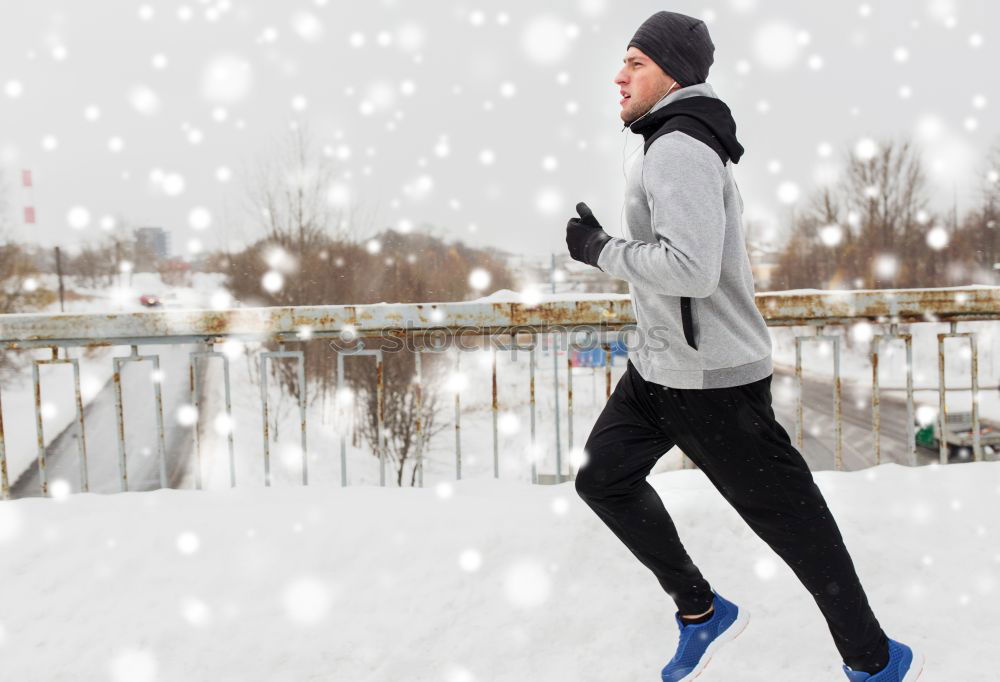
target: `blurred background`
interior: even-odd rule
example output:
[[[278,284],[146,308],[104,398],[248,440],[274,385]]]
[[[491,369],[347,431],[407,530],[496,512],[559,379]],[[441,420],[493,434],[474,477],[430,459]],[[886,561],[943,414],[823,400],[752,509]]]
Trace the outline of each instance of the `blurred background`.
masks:
[[[997,3],[948,0],[805,4],[784,0],[612,4],[606,0],[517,3],[438,3],[227,0],[168,2],[42,0],[10,7],[0,32],[0,167],[6,239],[39,252],[35,264],[45,270],[53,245],[63,245],[68,268],[85,268],[79,256],[102,248],[138,268],[204,269],[218,253],[237,253],[290,222],[264,212],[289,183],[305,191],[311,228],[363,244],[390,231],[502,251],[518,267],[565,253],[564,226],[577,201],[586,200],[611,233],[622,234],[623,156],[635,151],[641,139],[622,129],[613,79],[634,29],[651,13],[666,8],[705,19],[717,48],[709,81],[733,111],[746,153],[734,170],[746,205],[744,218],[760,288],[946,285],[957,280],[995,283],[992,206],[998,190],[998,79],[982,76],[1000,57],[989,29],[1000,21]]]
[[[623,235],[623,159],[641,151],[642,138],[623,130],[614,79],[634,30],[653,12],[667,8],[704,19],[717,46],[708,81],[733,112],[745,154],[733,169],[745,204],[743,219],[757,292],[991,286],[998,278],[997,210],[1000,205],[1000,81],[988,75],[1000,58],[990,27],[1000,25],[998,3],[949,0],[803,3],[783,0],[613,4],[607,0],[573,0],[518,3],[212,0],[76,2],[41,0],[8,8],[0,34],[0,313],[45,313],[471,301],[541,302],[544,297],[627,294],[627,283],[567,258],[564,226],[578,200],[587,202],[611,234]],[[500,415],[492,415],[488,351],[459,368],[426,356],[422,413],[414,404],[415,358],[406,352],[387,359],[383,376],[393,422],[389,445],[397,484],[420,484],[415,452],[425,452],[440,478],[455,478],[460,447],[452,430],[452,396],[462,394],[462,412],[485,430],[463,453],[466,471],[494,472],[490,441],[498,438],[518,476],[529,477],[529,459],[548,473],[571,470],[608,389],[603,355],[554,350],[542,334],[548,373],[537,394],[547,437],[528,448],[527,362],[500,367]],[[238,363],[235,417],[212,428],[197,418],[223,410],[220,368],[205,371],[207,404],[197,407],[188,393],[188,345],[178,338],[163,353],[167,445],[174,463],[169,484],[191,484],[194,430],[206,429],[225,474],[226,442],[236,423],[250,423],[251,441],[236,448],[259,473],[260,381],[255,349],[276,350],[275,340],[227,341],[224,352]],[[870,356],[879,324],[858,320],[842,330],[846,417],[858,432],[845,432],[843,462],[832,401],[832,347],[825,341],[806,348],[805,453],[813,468],[869,467],[875,457]],[[66,479],[77,486],[73,392],[59,382],[33,405],[30,364],[42,351],[2,354],[8,424],[41,412],[45,433],[7,429],[10,470],[28,475],[14,489],[37,492],[38,439],[65,455]],[[334,453],[348,429],[359,480],[375,480],[377,389],[373,364],[350,361],[345,373],[362,407],[348,427],[335,421],[336,356],[322,339],[294,341],[303,350],[313,443],[328,437]],[[936,460],[943,435],[928,431],[938,416],[936,334],[949,328],[930,314],[961,314],[961,302],[938,299],[916,334],[915,395],[924,464]],[[949,346],[963,434],[972,428],[970,369],[978,361],[983,417],[1000,409],[997,335],[987,318],[964,316],[978,333],[979,354]],[[121,347],[83,348],[82,403],[107,407],[94,429],[113,428],[111,358]],[[791,433],[795,430],[795,327],[772,327],[776,363],[775,408]],[[154,463],[157,447],[146,372],[127,401],[142,408],[123,440]],[[885,400],[884,457],[909,463],[912,440],[903,403]],[[270,436],[290,447],[291,476],[298,477],[298,412],[293,402],[273,411]],[[273,363],[275,400],[303,397],[294,363]],[[883,389],[905,391],[901,349],[884,349]],[[566,359],[590,393],[568,424]],[[110,452],[106,484],[114,489],[117,462]],[[970,457],[969,444],[955,436],[948,446]],[[620,373],[625,355],[616,344],[611,365]],[[99,325],[86,331],[96,339],[110,332]],[[154,466],[147,485],[161,485]]]

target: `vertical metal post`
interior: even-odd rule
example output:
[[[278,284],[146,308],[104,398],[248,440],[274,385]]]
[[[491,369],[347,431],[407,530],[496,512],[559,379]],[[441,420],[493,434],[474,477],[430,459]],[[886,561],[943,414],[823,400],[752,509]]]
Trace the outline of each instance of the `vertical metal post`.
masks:
[[[611,347],[609,343],[604,344],[605,354],[605,377],[606,381],[605,392],[605,397],[606,401],[610,399],[612,379],[612,356]]]
[[[460,425],[461,416],[460,401],[460,364],[461,350],[456,347],[455,370],[456,375],[455,388],[455,425],[454,429],[455,435],[456,465],[456,480],[461,480],[461,454]]]
[[[532,345],[529,352],[530,377],[529,381],[530,399],[530,432],[531,454],[531,480],[533,484],[537,484],[538,480],[537,471],[537,457],[538,453],[536,435],[536,403],[535,380],[535,373],[537,338],[537,334],[532,334]]]
[[[803,337],[795,336],[795,373],[798,389],[796,397],[796,446],[799,451],[803,451],[803,398],[802,394],[803,390],[802,369],[802,349],[801,342]]]
[[[913,375],[912,341],[911,336],[907,333],[906,350],[907,382],[907,418],[908,424],[910,460],[912,466],[917,466],[916,443],[914,429],[914,398]]]
[[[263,434],[264,476],[265,487],[269,487],[271,483],[270,475],[269,418],[267,392],[267,370],[266,361],[267,357],[266,353],[261,353],[260,362],[260,376],[261,394]]]
[[[235,424],[232,416],[231,393],[229,362],[229,358],[222,354],[224,362],[224,380],[225,404],[228,421],[227,428],[228,447],[230,470],[230,477],[231,487],[236,487],[235,468],[234,433]]]
[[[86,447],[86,441],[84,423],[84,413],[80,383],[80,369],[78,359],[71,359],[74,375],[74,388],[77,411],[77,423],[79,436],[78,443],[78,449],[80,472],[81,492],[89,492],[89,482]],[[68,349],[66,351],[67,356],[68,358]]]
[[[975,334],[971,332],[957,332],[957,322],[953,320],[950,324],[950,333],[938,333],[939,399],[939,460],[941,464],[948,464],[948,451],[945,428],[947,424],[945,371],[945,360],[944,347],[946,338],[956,338],[965,337],[969,339],[971,355],[970,361],[972,414],[973,460],[982,462],[983,456],[981,445],[981,428],[978,407],[978,352]]]
[[[3,421],[2,399],[0,399],[0,494],[5,501],[10,499],[8,471],[6,458],[5,441]],[[0,397],[2,397],[2,387],[0,387]]]
[[[493,441],[494,477],[499,479],[499,459],[498,436],[498,402],[497,379],[497,355],[495,345],[490,344],[492,376],[492,419]]]
[[[157,442],[159,459],[160,479],[160,483],[163,488],[167,487],[165,433],[163,415],[162,389],[161,372],[160,368],[159,355],[152,355],[154,371],[154,393],[156,408],[157,427],[158,431],[157,436]]]
[[[573,383],[572,381],[573,369],[572,359],[573,355],[573,343],[569,342],[567,348],[567,360],[566,364],[567,374],[567,427],[568,431],[567,440],[567,455],[568,477],[571,481],[574,476],[572,459],[573,443]]]
[[[119,468],[120,490],[123,492],[128,490],[127,471],[127,461],[125,449],[125,438],[123,412],[121,377],[122,371],[122,357],[113,357],[113,378],[115,397],[115,404]]]
[[[556,342],[556,334],[551,332],[550,337],[552,341],[551,345],[553,365],[553,373],[554,417],[555,439],[555,447],[556,483],[562,483],[561,432],[559,412],[558,368],[558,364]]]
[[[308,401],[308,388],[305,377],[304,366],[304,353],[299,356],[300,360],[298,364],[299,407],[300,417],[300,445],[302,453],[302,485],[308,485],[308,470],[307,437],[306,406]]]
[[[378,349],[366,349],[362,347],[355,350],[345,350],[337,352],[337,383],[338,405],[341,399],[341,393],[345,384],[344,355],[371,355],[376,357],[376,419],[375,456],[379,458],[380,474],[380,485],[384,486],[386,481],[385,468],[386,439],[384,433],[384,372],[382,351]],[[341,456],[341,486],[347,486],[346,431],[346,425],[342,424],[340,430]],[[338,406],[338,414],[342,416],[340,411]]]
[[[195,447],[195,486],[197,490],[202,490],[202,464],[200,436],[200,406],[196,389],[197,379],[196,359],[193,351],[189,356],[189,383],[190,403],[195,411],[195,418],[193,439]]]
[[[556,346],[556,335],[553,331],[550,335],[552,343],[554,414],[555,444],[556,474],[556,483],[562,483],[561,457],[561,435],[559,409],[558,370],[558,362]],[[551,292],[556,294],[556,287],[555,276],[556,270],[554,252],[551,256]]]
[[[978,405],[978,359],[977,342],[975,334],[970,333],[969,337],[971,348],[970,368],[972,396],[973,446],[974,460],[978,462],[983,460],[983,455],[981,445],[981,440]]]
[[[294,351],[284,350],[284,343],[279,343],[280,350],[260,353],[260,362],[263,426],[263,442],[265,473],[265,486],[270,486],[271,479],[270,475],[269,416],[269,405],[267,387],[267,358],[294,358],[297,362],[297,376],[299,383],[300,440],[302,455],[303,486],[308,484],[307,462],[308,458],[306,446],[306,389],[304,371],[304,352],[300,350]]]
[[[376,355],[377,403],[376,407],[377,417],[377,429],[376,438],[378,453],[380,472],[380,485],[384,487],[386,483],[386,474],[385,469],[386,461],[385,442],[383,426],[384,422],[384,405],[383,382],[384,371],[381,350],[376,350]]]
[[[424,472],[426,460],[425,453],[431,435],[427,430],[428,423],[423,419],[423,405],[424,401],[423,390],[422,355],[429,352],[440,353],[446,353],[448,348],[428,348],[422,347],[414,352],[415,370],[416,374],[415,391],[415,398],[417,413],[416,423],[417,437],[417,460],[416,469],[418,486],[425,487]]]
[[[68,349],[64,349],[65,358],[59,359],[57,346],[51,348],[52,355],[51,359],[39,359],[33,360],[33,375],[36,417],[36,425],[39,453],[38,461],[43,495],[48,495],[47,476],[47,470],[45,466],[45,452],[41,403],[40,364],[68,364],[72,366],[73,372],[74,400],[76,408],[76,419],[79,436],[77,440],[78,459],[80,471],[80,488],[82,492],[88,492],[89,488],[87,464],[86,439],[84,424],[84,416],[80,383],[79,359],[68,357]]]
[[[43,421],[41,409],[41,392],[38,363],[36,361],[32,363],[32,370],[34,393],[34,401],[36,421],[37,455],[41,492],[42,496],[48,496],[47,478],[43,429]]]
[[[843,469],[842,430],[842,381],[840,371],[840,335],[833,335],[832,337],[834,352],[834,400],[835,422],[835,468],[839,471]]]
[[[906,353],[907,411],[907,424],[906,431],[909,441],[907,445],[908,459],[911,466],[916,466],[916,448],[913,430],[914,426],[913,374],[912,365],[912,336],[907,333],[901,334],[897,332],[898,325],[892,322],[889,334],[880,334],[873,337],[871,360],[872,370],[873,439],[874,457],[874,465],[881,464],[880,455],[881,423],[880,416],[880,384],[879,379],[880,357],[880,343],[884,339],[888,342],[897,339],[904,341]]]
[[[948,450],[945,433],[946,416],[945,375],[944,334],[938,334],[938,358],[939,380],[938,384],[939,402],[938,422],[939,426],[938,432],[939,450],[939,463],[943,465],[948,463]],[[952,322],[952,331],[954,332],[955,326]]]
[[[840,371],[840,335],[825,335],[821,333],[825,325],[817,325],[815,336],[807,337],[795,336],[796,361],[795,370],[798,383],[796,433],[796,442],[799,450],[803,450],[803,385],[801,345],[803,340],[832,340],[834,357],[833,362],[834,369],[833,386],[833,392],[835,427],[835,470],[843,470],[842,441],[842,385]]]
[[[159,355],[139,355],[137,345],[132,343],[130,355],[113,358],[116,407],[116,415],[118,431],[118,441],[120,480],[122,493],[128,490],[128,484],[126,464],[125,439],[122,388],[121,384],[122,376],[122,368],[125,363],[134,362],[152,361],[154,374],[154,393],[157,424],[157,444],[159,463],[160,484],[163,488],[167,487],[165,442],[163,412],[162,392],[161,388]]]
[[[344,358],[343,353],[337,352],[337,389],[335,402],[338,418],[338,429],[340,433],[341,484],[343,488],[347,486],[346,432],[346,427],[347,421],[344,417],[344,411],[341,401],[343,400],[344,366]]]
[[[423,431],[422,408],[422,379],[421,354],[419,350],[414,351],[415,373],[415,382],[414,386],[415,396],[416,420],[416,441],[417,447],[416,460],[417,478],[419,487],[423,487]]]

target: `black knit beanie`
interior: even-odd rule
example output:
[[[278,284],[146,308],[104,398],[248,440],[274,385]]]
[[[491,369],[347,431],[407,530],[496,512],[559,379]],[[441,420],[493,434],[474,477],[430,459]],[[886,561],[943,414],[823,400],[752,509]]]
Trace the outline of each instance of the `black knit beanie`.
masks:
[[[628,45],[636,47],[646,54],[682,87],[706,81],[709,70],[714,61],[714,46],[704,21],[677,12],[659,11],[648,18],[638,29]]]

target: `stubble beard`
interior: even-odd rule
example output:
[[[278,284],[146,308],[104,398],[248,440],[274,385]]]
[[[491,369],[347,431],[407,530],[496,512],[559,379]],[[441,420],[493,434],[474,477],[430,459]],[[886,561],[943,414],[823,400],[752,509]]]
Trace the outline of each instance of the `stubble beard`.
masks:
[[[625,109],[621,112],[625,125],[629,126],[633,123],[651,108],[656,99],[650,98],[637,102],[635,98],[630,97]]]

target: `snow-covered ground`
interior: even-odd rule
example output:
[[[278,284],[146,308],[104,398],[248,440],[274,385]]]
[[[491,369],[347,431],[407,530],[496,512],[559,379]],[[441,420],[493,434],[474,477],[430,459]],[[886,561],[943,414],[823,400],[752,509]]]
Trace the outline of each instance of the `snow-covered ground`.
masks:
[[[673,605],[652,577],[577,496],[572,483],[546,487],[485,477],[415,489],[345,488],[319,480],[308,488],[243,486],[232,490],[177,490],[25,499],[0,503],[0,655],[4,679],[87,682],[222,682],[385,681],[480,682],[654,680],[677,639]],[[928,660],[922,680],[992,682],[1000,665],[995,624],[1000,618],[1000,523],[995,513],[1000,496],[1000,462],[911,468],[888,463],[862,472],[816,472],[815,477],[837,518],[877,616],[888,634],[925,650]],[[814,601],[786,566],[749,530],[698,469],[655,474],[650,479],[673,516],[688,549],[714,587],[752,612],[748,630],[713,658],[702,679],[726,681],[843,680],[836,651]]]
[[[297,406],[269,380],[272,411],[272,488],[263,487],[262,428],[255,348],[238,345],[218,349],[231,354],[234,423],[217,419],[222,411],[221,368],[214,360],[201,417],[205,491],[168,489],[139,493],[65,495],[75,481],[49,480],[54,499],[29,498],[0,503],[0,650],[4,679],[157,681],[168,680],[432,680],[441,681],[653,679],[676,643],[673,606],[650,575],[577,497],[572,485],[530,486],[531,457],[542,474],[554,472],[552,356],[540,351],[536,359],[538,451],[530,449],[526,354],[498,353],[501,480],[494,480],[488,353],[462,354],[462,480],[456,482],[452,394],[445,390],[439,424],[446,425],[429,446],[424,489],[379,489],[378,463],[365,445],[347,447],[349,488],[340,487],[340,438],[333,400],[311,394],[308,439],[310,485],[302,488]],[[994,680],[990,629],[999,615],[1000,548],[995,510],[1000,494],[1000,462],[911,468],[890,464],[855,472],[816,471],[815,476],[838,518],[876,612],[889,635],[922,647],[929,657],[923,680]],[[703,676],[707,680],[842,679],[836,652],[814,603],[784,564],[749,530],[699,470],[681,470],[676,448],[661,460],[650,479],[672,512],[689,550],[714,586],[754,614],[748,631],[716,657]],[[11,467],[29,466],[34,456],[32,402],[4,379],[4,410]],[[604,403],[604,373],[580,367],[574,373],[574,458]],[[914,325],[916,386],[936,383],[936,333],[946,325]],[[45,385],[47,439],[72,419],[71,393],[53,377]],[[844,351],[842,369],[846,382],[870,383],[865,343]],[[980,384],[996,386],[992,329],[984,322],[980,338]],[[107,379],[112,348],[84,363],[85,397]],[[883,358],[883,386],[903,386],[901,346]],[[561,447],[568,456],[565,354],[559,355]],[[793,364],[792,329],[773,329],[777,364]],[[90,459],[117,457],[113,432],[95,433]],[[968,385],[968,358],[959,351],[949,356],[949,383]],[[818,346],[809,346],[806,374],[829,374],[829,359]],[[227,428],[235,433],[237,489],[229,489]],[[149,386],[136,386],[125,401],[148,401]],[[980,403],[984,418],[997,411],[986,389]],[[167,428],[189,428],[179,414],[167,414]],[[936,409],[936,393],[924,392],[925,403]],[[625,368],[617,358],[613,383]],[[194,486],[191,471],[181,487]]]

